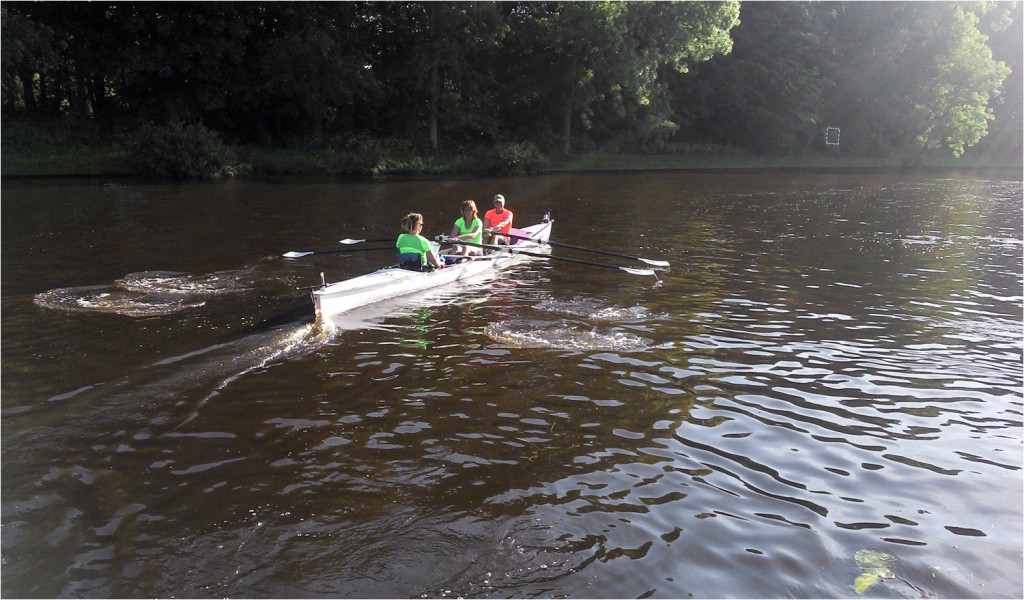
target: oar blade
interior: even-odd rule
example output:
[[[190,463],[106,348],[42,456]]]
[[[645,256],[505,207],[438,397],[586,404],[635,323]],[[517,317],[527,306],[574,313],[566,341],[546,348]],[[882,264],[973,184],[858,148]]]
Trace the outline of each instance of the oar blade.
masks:
[[[363,243],[368,240],[362,239],[356,239],[346,238],[338,241],[339,243],[348,245],[355,244]]]
[[[656,276],[656,272],[652,269],[642,269],[627,267],[617,267],[621,270],[630,274],[636,275],[649,276]]]
[[[663,267],[670,267],[669,263],[666,261],[650,259],[613,252],[600,249],[588,248],[545,240],[512,234],[509,236],[515,239],[532,241],[539,244],[552,246],[599,254],[621,258],[637,260],[652,266]]]
[[[315,253],[311,251],[305,252],[291,251],[282,255],[283,257],[290,258],[295,258],[304,257]]]

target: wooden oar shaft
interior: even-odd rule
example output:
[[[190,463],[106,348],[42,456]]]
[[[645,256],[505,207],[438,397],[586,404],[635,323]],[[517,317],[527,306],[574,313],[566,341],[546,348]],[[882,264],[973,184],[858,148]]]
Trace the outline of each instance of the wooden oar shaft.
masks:
[[[563,243],[539,240],[526,236],[521,236],[513,234],[505,234],[509,237],[520,240],[524,240],[547,244],[552,246],[588,252],[627,259],[636,260],[650,264],[661,266],[668,266],[667,261],[658,261],[644,258],[637,256],[622,254],[599,249],[581,247]]]

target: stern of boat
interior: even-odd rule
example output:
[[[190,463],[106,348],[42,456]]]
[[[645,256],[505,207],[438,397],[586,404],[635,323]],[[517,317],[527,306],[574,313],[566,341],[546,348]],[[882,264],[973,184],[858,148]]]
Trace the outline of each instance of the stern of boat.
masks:
[[[322,317],[321,296],[315,292],[315,290],[310,294],[313,301],[314,307],[314,315],[317,320],[321,319]]]
[[[532,225],[520,230],[513,228],[513,234],[520,236],[531,238],[529,242],[525,243],[521,242],[515,245],[538,245],[546,246],[546,242],[550,239],[554,219],[551,216],[550,212],[546,212],[542,221],[538,224]]]

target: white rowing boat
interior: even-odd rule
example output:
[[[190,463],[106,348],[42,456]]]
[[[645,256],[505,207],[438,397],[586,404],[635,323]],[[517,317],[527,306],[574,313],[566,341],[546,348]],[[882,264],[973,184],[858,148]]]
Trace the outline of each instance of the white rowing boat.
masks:
[[[492,253],[436,270],[423,272],[407,270],[396,267],[387,267],[371,273],[336,283],[326,284],[311,291],[317,318],[333,316],[366,305],[468,279],[489,271],[502,269],[513,263],[523,250],[534,250],[546,247],[552,228],[552,220],[546,215],[544,222],[521,229],[512,228],[515,243]]]

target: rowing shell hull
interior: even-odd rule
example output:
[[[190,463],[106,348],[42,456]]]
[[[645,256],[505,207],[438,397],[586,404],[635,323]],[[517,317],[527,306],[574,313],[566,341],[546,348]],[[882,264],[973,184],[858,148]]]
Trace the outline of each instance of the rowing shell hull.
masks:
[[[445,268],[427,272],[410,271],[394,267],[389,267],[355,278],[323,286],[311,292],[317,318],[330,317],[363,306],[469,279],[487,272],[505,268],[518,258],[513,250],[532,250],[544,247],[543,243],[522,240],[513,246],[511,251],[500,250],[481,258],[456,264]],[[550,238],[552,222],[548,221],[519,230],[512,233],[545,242]]]

